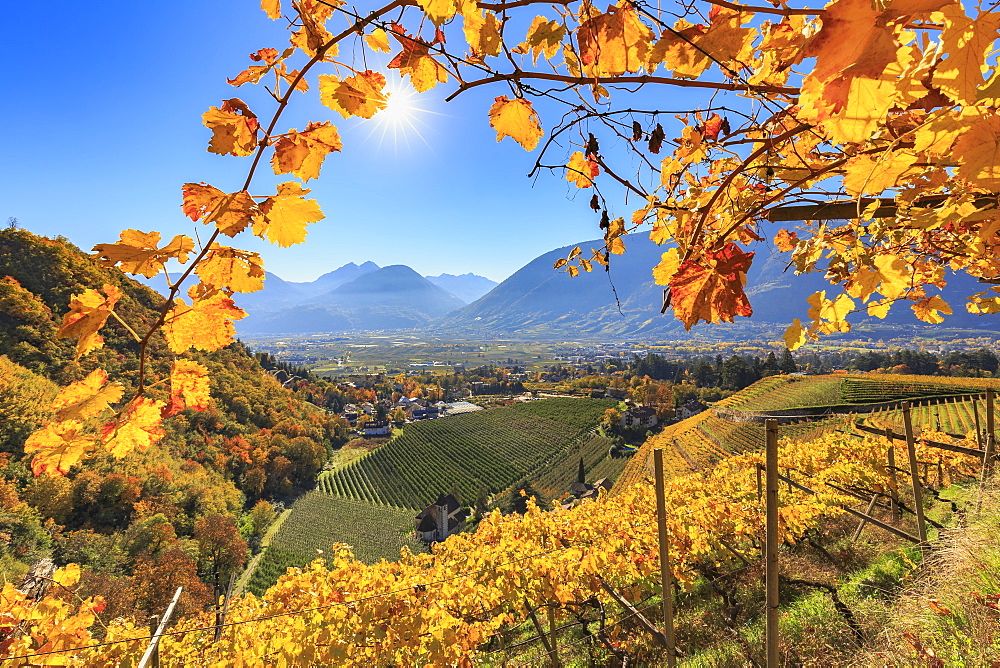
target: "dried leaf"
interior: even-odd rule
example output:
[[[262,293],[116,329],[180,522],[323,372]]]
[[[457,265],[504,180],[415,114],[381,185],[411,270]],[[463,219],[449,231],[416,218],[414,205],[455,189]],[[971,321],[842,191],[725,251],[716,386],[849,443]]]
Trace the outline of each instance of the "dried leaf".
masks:
[[[114,285],[106,284],[102,287],[106,297],[104,297],[96,290],[88,289],[81,293],[73,296],[70,301],[70,311],[64,316],[61,328],[57,332],[57,337],[77,339],[75,360],[93,350],[103,346],[105,340],[97,332],[103,327],[118,301],[123,297],[123,293]]]
[[[83,380],[75,382],[61,389],[52,404],[51,408],[55,413],[55,417],[57,421],[76,420],[84,420],[96,416],[110,408],[110,404],[120,401],[124,392],[123,386],[116,382],[105,385],[108,379],[107,373],[101,369],[95,369]]]
[[[119,264],[123,272],[142,275],[150,279],[161,272],[167,260],[174,258],[184,264],[194,247],[193,239],[183,235],[175,236],[171,242],[162,248],[157,247],[161,235],[157,232],[146,233],[133,229],[129,229],[120,232],[120,242],[112,244],[99,244],[92,248],[104,265],[110,267]]]

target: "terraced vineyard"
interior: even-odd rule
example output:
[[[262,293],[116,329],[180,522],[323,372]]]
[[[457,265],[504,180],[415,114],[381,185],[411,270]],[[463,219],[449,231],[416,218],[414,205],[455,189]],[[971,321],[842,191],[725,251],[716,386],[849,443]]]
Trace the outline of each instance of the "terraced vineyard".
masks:
[[[853,404],[863,405],[905,399],[913,399],[912,417],[915,430],[926,428],[962,435],[975,430],[974,405],[978,400],[980,418],[984,420],[985,410],[982,398],[969,396],[983,391],[989,387],[1000,388],[1000,381],[994,379],[862,374],[821,376],[781,376],[766,378],[718,403],[714,407],[760,412],[799,408],[837,408],[841,411]],[[663,447],[668,475],[683,474],[695,468],[708,466],[727,454],[757,449],[763,445],[764,429],[762,424],[751,422],[731,422],[707,411],[666,428],[644,444],[623,471],[618,483],[623,488],[651,475],[651,449]],[[873,426],[888,427],[899,433],[904,429],[901,411],[896,407],[871,413],[855,415],[847,413],[782,425],[779,432],[782,437],[801,439],[817,436],[830,429],[847,429],[856,417]]]
[[[413,536],[415,510],[382,506],[312,491],[300,498],[267,549],[249,582],[248,589],[257,594],[275,583],[287,568],[304,566],[328,550],[333,543],[340,542],[352,545],[356,556],[369,564],[383,559],[395,560],[404,546],[414,552],[425,551],[426,547]]]
[[[996,379],[902,375],[854,375],[844,377],[842,393],[845,403],[875,403],[907,398],[976,393],[981,392],[990,387],[1000,390],[1000,382]]]
[[[813,376],[799,376],[781,375],[764,378],[741,391],[714,404],[719,407],[759,411],[799,408],[839,404],[843,403],[841,388],[845,375]]]
[[[423,508],[441,493],[457,490],[462,501],[470,504],[480,491],[496,493],[549,463],[567,457],[572,458],[573,443],[596,425],[604,411],[617,402],[606,400],[556,398],[471,413],[408,425],[402,435],[339,470],[321,475],[317,488],[329,494],[400,507]]]
[[[975,431],[976,426],[974,405],[977,404],[981,426],[985,427],[985,406],[982,398],[946,397],[933,402],[914,406],[911,411],[913,425],[920,425],[938,431],[959,435],[964,435]],[[885,410],[869,414],[866,418],[866,422],[874,426],[889,427],[898,432],[903,430],[902,412],[898,410]]]

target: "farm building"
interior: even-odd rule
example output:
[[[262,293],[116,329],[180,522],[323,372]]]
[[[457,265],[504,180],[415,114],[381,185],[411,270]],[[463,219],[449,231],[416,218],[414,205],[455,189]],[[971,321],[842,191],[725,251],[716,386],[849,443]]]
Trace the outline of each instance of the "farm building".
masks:
[[[651,408],[642,406],[629,409],[624,412],[620,420],[622,426],[634,428],[639,427],[650,427],[657,424],[657,418],[656,411]]]
[[[391,426],[389,422],[384,420],[382,421],[372,421],[366,422],[363,426],[364,436],[373,436],[388,435],[391,431]]]

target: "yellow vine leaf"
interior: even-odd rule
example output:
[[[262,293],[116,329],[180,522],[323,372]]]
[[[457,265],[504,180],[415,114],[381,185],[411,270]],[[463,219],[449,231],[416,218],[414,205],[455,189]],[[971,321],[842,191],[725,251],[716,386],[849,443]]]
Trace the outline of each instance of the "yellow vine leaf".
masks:
[[[148,278],[156,276],[163,268],[166,261],[172,257],[184,264],[194,247],[193,239],[183,235],[176,235],[171,242],[161,248],[156,247],[160,239],[160,232],[145,233],[131,228],[120,232],[120,242],[112,244],[98,244],[92,248],[104,265],[110,267],[119,264],[123,272],[142,275]]]
[[[323,104],[337,112],[345,119],[354,116],[369,119],[387,106],[388,97],[384,91],[386,83],[384,75],[375,71],[367,70],[341,80],[335,75],[319,75],[320,100]]]
[[[793,322],[785,331],[783,335],[783,339],[788,350],[793,351],[805,344],[807,330],[802,325],[800,320],[796,318]]]
[[[244,318],[247,314],[220,291],[200,298],[193,297],[193,305],[189,306],[180,300],[176,300],[174,308],[167,314],[163,328],[164,335],[171,350],[176,353],[181,353],[193,348],[210,351],[220,349],[231,343],[236,332],[232,321]]]
[[[163,412],[164,417],[174,415],[186,408],[199,411],[206,410],[210,403],[210,385],[208,375],[208,368],[194,361],[181,359],[173,362],[170,375],[170,400]]]
[[[973,123],[955,142],[951,155],[958,164],[958,176],[976,186],[994,190],[1000,186],[1000,116],[987,116]]]
[[[672,248],[662,254],[660,262],[653,268],[652,273],[655,283],[659,285],[668,285],[680,266],[680,256],[677,248]]]
[[[317,123],[312,121],[301,134],[293,129],[276,141],[272,164],[275,174],[291,173],[305,181],[318,177],[325,158],[329,153],[342,150],[342,143],[336,128],[329,122]]]
[[[978,87],[984,83],[982,68],[984,62],[998,36],[1000,29],[1000,13],[991,12],[981,13],[975,20],[966,15],[964,7],[959,2],[941,9],[936,16],[943,20],[945,27],[941,34],[942,51],[949,55],[934,68],[931,84],[942,91],[958,104],[974,104],[979,96]]]
[[[106,385],[109,375],[102,369],[95,369],[85,379],[73,383],[61,389],[53,401],[51,408],[55,413],[56,420],[63,421],[74,419],[83,420],[96,416],[108,409],[110,405],[121,400],[124,392],[124,387],[120,383],[114,382]]]
[[[890,188],[896,187],[904,176],[910,171],[918,156],[904,151],[893,151],[882,156],[860,155],[849,160],[845,166],[844,187],[849,194],[855,197],[865,194],[871,194],[878,195]]]
[[[213,132],[209,145],[208,152],[238,156],[247,156],[253,154],[257,147],[257,132],[259,125],[256,115],[251,112],[247,105],[236,97],[223,102],[222,107],[212,107],[202,115],[203,124]]]
[[[520,98],[510,99],[505,96],[498,96],[495,100],[489,112],[490,125],[496,130],[498,143],[506,136],[511,137],[527,151],[533,150],[544,133],[541,127],[539,117],[530,101]]]
[[[798,242],[798,237],[796,232],[785,229],[781,229],[776,234],[774,238],[774,242],[779,251],[786,252],[794,250]]]
[[[275,48],[262,48],[249,56],[254,62],[263,62],[263,65],[251,66],[241,72],[236,77],[226,80],[228,84],[238,87],[248,83],[257,84],[262,77],[274,68],[275,64],[292,54],[295,51],[291,47],[281,54]],[[280,63],[278,69],[279,74],[285,74],[285,68]]]
[[[81,574],[81,569],[79,564],[71,563],[59,569],[54,573],[52,578],[54,583],[62,587],[67,588],[73,587],[79,582]]]
[[[290,43],[304,52],[311,58],[318,54],[318,50],[333,37],[323,24],[329,19],[332,9],[330,5],[341,4],[332,2],[320,3],[310,0],[300,0],[292,6],[298,12],[300,28],[291,35]],[[325,58],[331,58],[337,55],[337,44],[325,52]]]
[[[400,27],[398,34],[395,29],[391,34],[401,45],[402,51],[396,55],[387,67],[399,70],[401,75],[409,75],[411,84],[417,92],[425,92],[440,83],[446,83],[448,79],[447,69],[428,54],[431,45],[417,37],[406,37]]]
[[[123,294],[117,287],[105,283],[103,290],[106,296],[102,296],[97,290],[87,289],[82,293],[73,296],[70,301],[70,311],[64,315],[62,325],[56,334],[60,337],[77,339],[75,360],[93,350],[103,346],[105,340],[97,332],[103,327],[118,301],[122,298]]]
[[[502,39],[500,31],[502,24],[493,12],[485,12],[485,14],[473,5],[474,10],[470,12],[463,12],[463,33],[472,53],[472,58],[480,61],[487,56],[497,56],[501,53]]]
[[[626,72],[636,72],[645,66],[653,36],[652,31],[644,24],[631,4],[624,4],[617,7],[610,7],[607,13],[595,15],[583,22],[576,32],[580,58],[583,64],[585,74],[589,77],[603,77],[620,75]]]
[[[305,199],[304,195],[309,193],[310,189],[303,189],[297,182],[286,182],[278,185],[278,193],[261,204],[263,217],[254,221],[253,231],[256,235],[282,247],[286,247],[304,241],[306,234],[306,225],[316,222],[325,217],[314,199]]]
[[[378,52],[387,53],[391,51],[388,35],[384,29],[380,28],[376,28],[373,32],[365,37],[365,42],[370,49]]]
[[[281,18],[281,13],[280,0],[261,0],[261,7],[268,17],[274,20]]]
[[[880,19],[883,12],[867,0],[837,0],[825,7],[822,17],[822,28],[807,44],[802,53],[802,58],[816,57],[816,63],[808,77],[825,82],[850,70],[853,76],[877,78],[896,57],[897,46],[892,27]]]
[[[843,332],[850,332],[850,324],[844,319],[854,308],[854,301],[846,294],[839,295],[835,300],[827,299],[825,290],[812,294],[806,301],[810,306],[807,316],[814,321],[816,327],[824,333]]]
[[[878,272],[881,283],[878,290],[886,298],[891,300],[899,297],[905,293],[912,283],[912,267],[900,258],[889,255],[883,255],[875,258],[874,264]]]
[[[214,245],[198,265],[195,272],[204,284],[217,289],[227,288],[234,292],[247,293],[263,289],[265,274],[262,260],[257,253],[241,250],[236,248]]]
[[[419,5],[435,25],[439,26],[452,19],[456,14],[458,10],[456,0],[418,0],[417,4]]]
[[[550,20],[543,16],[536,16],[529,28],[524,43],[518,46],[519,52],[531,53],[533,65],[537,63],[538,55],[543,55],[547,60],[551,60],[557,53],[566,34],[566,27],[557,21]]]
[[[574,184],[579,188],[588,188],[592,186],[594,178],[601,172],[596,162],[589,158],[584,156],[583,152],[577,151],[571,155],[570,161],[567,166],[566,177],[567,181]]]
[[[933,324],[938,324],[944,321],[944,317],[940,314],[952,315],[952,308],[939,295],[923,298],[910,306],[918,320]]]
[[[728,242],[720,250],[706,253],[700,260],[688,259],[682,262],[670,283],[670,294],[674,312],[688,330],[699,321],[712,323],[733,322],[735,316],[749,317],[753,312],[744,290],[746,274],[751,264],[754,253],[745,253],[732,242]]]
[[[241,232],[257,217],[261,215],[258,205],[248,192],[244,191],[228,194],[210,185],[203,183],[185,183],[182,188],[182,212],[193,221],[204,219],[205,224],[214,223],[223,234],[232,237]]]
[[[116,458],[121,458],[134,450],[143,451],[166,435],[161,425],[163,411],[166,405],[161,401],[157,401],[144,397],[136,397],[119,417],[119,419],[104,426],[101,434],[104,447]]]
[[[884,319],[887,315],[891,306],[892,301],[887,299],[885,300],[881,300],[867,305],[866,310],[867,314],[880,319]]]
[[[24,450],[26,455],[35,455],[32,459],[32,471],[35,476],[46,475],[65,475],[71,467],[81,461],[90,451],[94,444],[93,438],[83,433],[83,423],[78,420],[55,421],[32,433],[25,441]]]

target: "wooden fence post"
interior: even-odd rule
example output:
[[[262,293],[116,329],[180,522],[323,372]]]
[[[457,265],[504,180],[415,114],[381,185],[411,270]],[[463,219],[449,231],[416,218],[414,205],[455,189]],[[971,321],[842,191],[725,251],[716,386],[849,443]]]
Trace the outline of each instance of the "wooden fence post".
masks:
[[[765,556],[766,572],[765,576],[766,592],[766,668],[779,668],[779,640],[778,636],[779,604],[778,535],[778,459],[777,455],[778,423],[776,419],[767,419],[765,423],[766,435],[765,450],[766,496],[766,523]]]
[[[918,536],[923,544],[927,539],[919,474],[915,448],[915,440],[912,426],[910,406],[909,402],[903,402],[902,409],[909,464],[913,493],[914,511],[916,515]]]
[[[886,435],[889,442],[887,457],[890,481],[890,491],[889,489],[890,500],[891,520],[895,523],[900,522],[902,514],[899,505],[899,488],[896,464],[895,459],[895,450],[892,442],[891,431],[886,428]]]
[[[147,668],[155,654],[155,666],[159,666],[159,641],[169,621],[170,617],[182,591],[182,587],[179,586],[152,636],[150,643],[139,662],[137,668]]]
[[[654,456],[656,507],[659,541],[659,553],[661,573],[661,602],[664,631],[667,647],[667,668],[673,668],[676,664],[676,655],[673,620],[674,612],[673,608],[672,575],[669,559],[669,548],[667,532],[663,454],[662,449],[657,448],[653,450]]]
[[[547,609],[547,615],[549,627],[550,642],[552,649],[552,664],[553,668],[560,668],[560,663],[558,655],[558,639],[555,612],[555,607],[550,605]]]
[[[226,619],[236,577],[236,572],[234,569],[231,574],[221,610],[217,613],[216,624],[216,628],[213,640],[213,644],[220,641]]]
[[[983,468],[981,478],[982,483],[993,474],[995,462],[994,463],[995,451],[995,423],[994,392],[991,388],[986,390],[986,429]]]
[[[868,520],[862,520],[859,524],[857,529],[852,539],[852,544],[858,541]],[[866,515],[871,515],[878,499],[878,494],[873,495],[865,512]]]

